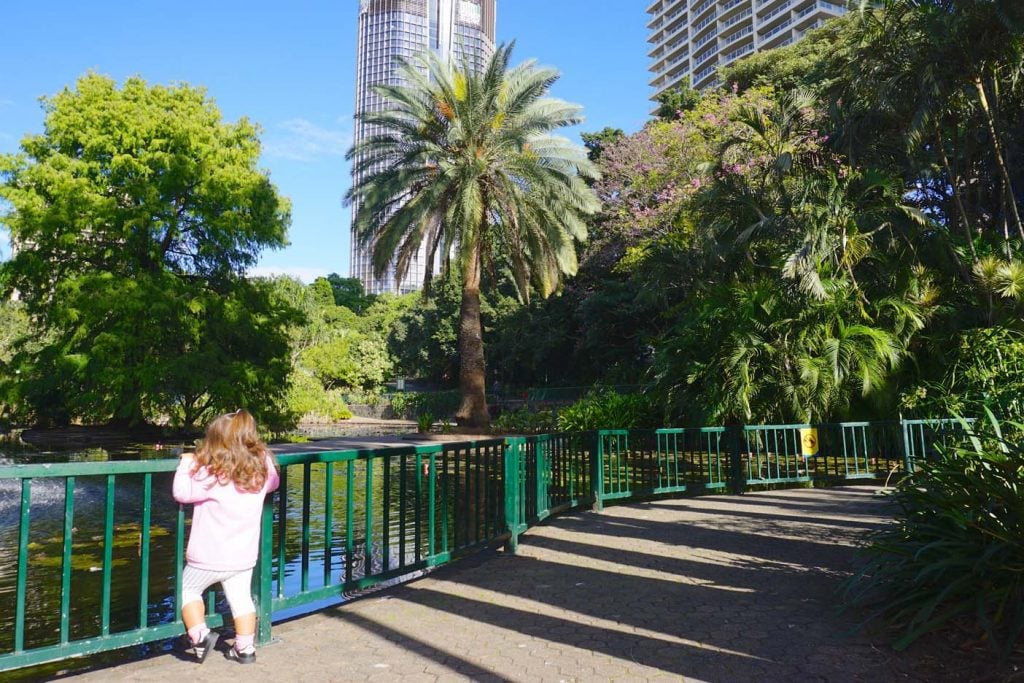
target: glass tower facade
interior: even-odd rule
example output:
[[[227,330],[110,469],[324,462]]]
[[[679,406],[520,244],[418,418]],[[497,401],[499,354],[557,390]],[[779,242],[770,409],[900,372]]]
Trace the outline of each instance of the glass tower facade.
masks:
[[[430,49],[460,65],[464,59],[474,68],[481,69],[495,50],[496,0],[360,0],[357,44],[356,113],[381,111],[386,103],[371,90],[375,84],[403,84],[397,68],[396,57],[411,57]],[[360,279],[369,294],[391,293],[402,294],[421,289],[425,270],[425,252],[414,259],[403,279],[397,282],[393,265],[381,279],[373,275],[371,247],[360,245],[354,233],[351,242],[351,277]],[[354,138],[357,143],[375,132],[374,127],[355,120]],[[354,173],[353,182],[357,182],[362,178]],[[359,207],[353,204],[353,217]]]
[[[649,84],[655,89],[651,99],[656,101],[662,93],[684,84],[700,90],[718,85],[717,68],[753,52],[789,45],[803,36],[806,32],[822,25],[829,18],[846,13],[845,0],[656,0],[647,7],[651,65],[649,69],[654,75]]]

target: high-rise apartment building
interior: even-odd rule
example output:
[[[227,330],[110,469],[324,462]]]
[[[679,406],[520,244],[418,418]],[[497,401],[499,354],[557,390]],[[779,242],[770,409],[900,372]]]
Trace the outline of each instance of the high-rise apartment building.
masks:
[[[356,113],[380,111],[387,105],[372,89],[375,84],[402,84],[396,57],[409,58],[430,49],[460,65],[465,61],[478,70],[482,68],[495,50],[496,0],[360,0],[357,44]],[[397,282],[393,268],[382,278],[374,277],[370,248],[361,246],[353,233],[351,251],[351,277],[360,279],[368,293],[407,293],[421,288],[426,265],[424,252],[414,260],[401,282]],[[374,127],[356,120],[354,138],[357,143],[374,133]],[[353,216],[359,207],[353,205]],[[361,178],[354,176],[353,181],[358,182]]]
[[[647,54],[653,59],[649,69],[654,75],[649,84],[654,88],[653,101],[665,92],[684,84],[701,90],[718,85],[717,69],[750,53],[788,45],[800,39],[806,32],[822,25],[827,19],[844,14],[846,10],[844,0],[666,0],[656,0],[648,6],[651,51]]]

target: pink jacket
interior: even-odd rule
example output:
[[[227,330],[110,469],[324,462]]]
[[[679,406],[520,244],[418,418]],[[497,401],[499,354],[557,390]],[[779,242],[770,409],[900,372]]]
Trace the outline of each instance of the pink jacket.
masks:
[[[199,569],[215,571],[242,571],[255,566],[258,554],[261,514],[265,495],[278,487],[280,479],[269,453],[267,457],[268,475],[263,489],[256,493],[244,492],[231,483],[221,484],[202,467],[192,476],[193,459],[183,457],[176,471],[173,483],[173,497],[180,503],[194,503],[192,524],[186,554],[187,563]]]

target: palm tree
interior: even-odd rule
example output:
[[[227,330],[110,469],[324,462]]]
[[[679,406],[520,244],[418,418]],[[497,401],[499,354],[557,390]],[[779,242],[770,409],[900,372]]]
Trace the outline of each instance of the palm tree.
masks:
[[[597,172],[583,148],[550,133],[558,128],[581,122],[581,107],[544,96],[559,76],[556,70],[538,67],[532,60],[509,68],[512,44],[500,46],[480,74],[465,64],[459,69],[429,53],[400,65],[406,85],[379,86],[374,90],[388,102],[386,110],[358,115],[361,121],[379,131],[352,147],[348,154],[360,179],[349,192],[346,200],[357,205],[353,229],[362,243],[372,245],[374,269],[380,277],[392,262],[400,279],[424,245],[428,262],[423,286],[428,296],[435,254],[440,256],[446,273],[453,260],[463,283],[459,327],[461,405],[456,416],[461,426],[484,427],[490,422],[484,393],[485,367],[480,311],[481,276],[485,267],[498,263],[506,267],[521,299],[528,300],[531,288],[546,297],[556,290],[563,274],[574,274],[577,267],[575,243],[586,239],[585,215],[599,211],[599,202],[583,178],[596,178]]]

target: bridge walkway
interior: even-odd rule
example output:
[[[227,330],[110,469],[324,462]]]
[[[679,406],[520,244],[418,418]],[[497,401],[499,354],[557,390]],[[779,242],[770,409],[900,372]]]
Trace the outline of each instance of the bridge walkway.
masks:
[[[955,650],[939,639],[926,640],[905,652],[894,652],[881,637],[853,631],[857,615],[839,612],[838,586],[856,565],[855,543],[891,515],[890,504],[871,486],[804,489],[645,502],[563,515],[524,534],[517,555],[491,550],[434,571],[424,578],[274,626],[277,642],[260,650],[256,664],[243,669],[214,652],[202,666],[175,652],[71,677],[75,681],[220,681],[238,675],[250,683],[261,681],[555,681],[949,681],[972,680],[978,655]]]

